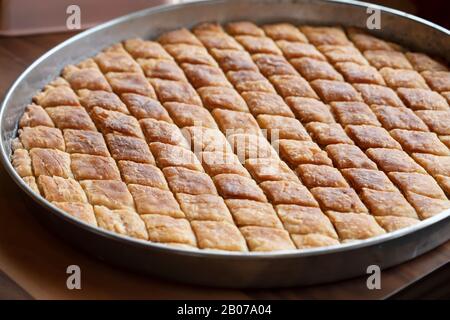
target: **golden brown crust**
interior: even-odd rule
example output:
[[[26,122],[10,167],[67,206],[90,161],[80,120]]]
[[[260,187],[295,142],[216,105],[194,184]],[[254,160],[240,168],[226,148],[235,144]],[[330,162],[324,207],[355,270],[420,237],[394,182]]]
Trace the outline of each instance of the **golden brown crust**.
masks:
[[[287,231],[288,231],[292,234],[299,234],[303,235],[312,234],[320,234],[335,239],[339,239],[328,217],[318,208],[307,207],[295,205],[277,205],[276,209]]]
[[[250,251],[270,251],[291,250],[296,249],[290,238],[289,233],[285,230],[273,228],[250,226],[239,228],[245,238],[249,247]]]
[[[373,216],[365,214],[348,212],[340,212],[328,211],[327,214],[330,219],[333,223],[339,236],[342,241],[356,240],[360,240],[384,234],[385,230],[379,226]]]
[[[92,205],[87,203],[77,202],[52,202],[53,205],[64,211],[70,215],[86,223],[90,224],[94,226],[98,226],[95,214]]]
[[[187,219],[191,221],[195,220],[208,221],[228,221],[233,223],[233,219],[222,197],[214,195],[207,194],[197,195],[193,195],[181,193],[177,193],[176,198],[180,204],[181,208],[185,214]]]
[[[276,228],[283,228],[283,227],[272,205],[268,203],[260,202],[251,200],[241,199],[226,199],[225,202],[229,209],[237,226],[239,227],[248,226],[256,226]]]
[[[244,238],[237,227],[231,223],[224,221],[193,221],[191,224],[196,235],[199,248],[206,249],[214,249],[232,251],[247,251],[247,247]]]
[[[358,28],[298,26],[281,22],[259,26],[247,21],[230,23],[226,28],[215,22],[200,23],[191,30],[182,28],[162,34],[157,42],[133,38],[107,47],[95,56],[64,68],[61,76],[48,83],[33,99],[20,120],[18,136],[11,141],[12,164],[30,188],[70,214],[93,225],[124,235],[186,249],[262,251],[301,249],[329,246],[374,236],[409,226],[449,208],[450,182],[450,131],[449,127],[450,71],[441,61],[377,38]]]
[[[141,215],[150,214],[158,214],[170,216],[176,218],[184,218],[185,216],[183,212],[182,212],[178,203],[173,195],[170,191],[152,187],[133,184],[129,184],[128,188],[132,195],[135,202],[137,212]]]

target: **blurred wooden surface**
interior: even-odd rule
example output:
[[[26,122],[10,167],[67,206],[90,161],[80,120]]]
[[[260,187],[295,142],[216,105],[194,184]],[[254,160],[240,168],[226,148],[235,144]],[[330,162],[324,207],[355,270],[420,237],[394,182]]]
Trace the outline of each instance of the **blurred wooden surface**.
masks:
[[[24,195],[1,167],[0,172],[0,299],[25,299],[29,298],[44,299],[252,299],[256,298],[309,299],[380,299],[389,297],[428,275],[450,261],[450,242],[412,261],[382,272],[381,290],[367,290],[365,277],[314,287],[265,290],[229,290],[186,285],[147,276],[133,274],[98,261],[69,246],[42,227],[34,218],[23,200]],[[0,38],[0,97],[3,97],[10,85],[31,62],[49,49],[74,34],[64,33],[14,38]],[[82,290],[68,290],[66,286],[66,267],[73,264],[80,265],[82,272]]]

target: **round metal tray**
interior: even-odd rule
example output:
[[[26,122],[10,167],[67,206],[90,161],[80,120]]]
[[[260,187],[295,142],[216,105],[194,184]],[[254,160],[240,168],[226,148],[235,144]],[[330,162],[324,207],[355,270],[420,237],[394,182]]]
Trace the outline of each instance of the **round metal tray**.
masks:
[[[189,251],[130,238],[96,228],[79,221],[66,214],[32,191],[21,179],[10,164],[11,140],[16,136],[18,121],[31,97],[45,85],[59,74],[62,67],[94,55],[104,47],[131,37],[152,38],[163,32],[181,27],[189,27],[204,21],[215,21],[222,22],[245,19],[257,22],[289,21],[297,24],[346,25],[365,27],[368,14],[366,10],[368,4],[350,1],[242,0],[218,0],[197,2],[152,8],[122,17],[86,31],[64,42],[48,52],[31,65],[14,83],[3,102],[0,114],[1,159],[5,169],[26,194],[42,207],[32,211],[51,229],[71,243],[97,257],[129,269],[187,282],[214,286],[235,287],[274,287],[315,284],[343,279],[364,274],[368,266],[373,264],[387,268],[414,258],[447,241],[450,237],[450,209],[416,225],[371,239],[337,246],[297,251],[266,253],[235,253],[207,251]],[[434,54],[445,54],[444,59],[450,61],[450,50],[449,31],[422,19],[394,10],[378,6],[371,6],[381,10],[381,29],[376,32],[381,36],[414,49]]]

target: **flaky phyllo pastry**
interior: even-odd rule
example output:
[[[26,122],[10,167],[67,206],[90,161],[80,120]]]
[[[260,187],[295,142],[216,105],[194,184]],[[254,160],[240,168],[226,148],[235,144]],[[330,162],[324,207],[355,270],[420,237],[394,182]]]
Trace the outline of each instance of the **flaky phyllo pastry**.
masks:
[[[450,192],[450,73],[445,65],[421,53],[416,53],[353,28],[297,26],[284,23],[258,26],[250,22],[234,22],[223,26],[212,23],[201,24],[191,30],[181,29],[162,34],[156,41],[131,39],[107,48],[92,58],[64,68],[61,75],[35,96],[20,120],[18,136],[13,143],[12,163],[23,180],[37,193],[68,214],[89,224],[130,237],[184,248],[238,251],[271,251],[324,247],[377,236],[413,225],[450,207],[447,196]]]

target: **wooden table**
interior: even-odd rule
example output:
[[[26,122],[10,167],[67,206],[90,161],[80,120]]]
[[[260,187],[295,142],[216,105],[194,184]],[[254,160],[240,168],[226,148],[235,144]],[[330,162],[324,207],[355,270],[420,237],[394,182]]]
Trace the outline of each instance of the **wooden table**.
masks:
[[[147,276],[136,275],[105,264],[82,253],[66,244],[43,228],[35,219],[23,202],[24,195],[1,167],[0,174],[0,298],[71,299],[204,299],[252,299],[256,298],[311,299],[323,299],[346,298],[354,299],[385,298],[409,287],[424,277],[430,278],[430,274],[450,262],[450,242],[414,260],[399,266],[382,272],[381,290],[367,290],[365,277],[350,280],[332,284],[311,287],[269,290],[229,290],[180,284]],[[3,97],[9,86],[32,61],[49,49],[74,34],[66,33],[12,38],[0,38],[0,97]],[[80,265],[82,272],[82,290],[68,290],[66,286],[66,267],[73,264]],[[422,293],[431,286],[442,287],[439,282],[448,281],[449,268],[439,272],[439,278],[433,277],[420,287]]]

